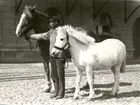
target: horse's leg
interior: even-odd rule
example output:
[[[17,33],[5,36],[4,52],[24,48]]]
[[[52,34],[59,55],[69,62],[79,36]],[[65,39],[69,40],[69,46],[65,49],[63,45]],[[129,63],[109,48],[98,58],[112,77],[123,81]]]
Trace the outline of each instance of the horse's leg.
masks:
[[[113,66],[111,69],[114,75],[114,80],[115,82],[111,92],[110,95],[117,96],[117,94],[119,90],[119,85],[120,73],[120,69],[121,65],[118,64],[118,65]]]
[[[49,61],[49,59],[43,59],[44,71],[45,69],[46,77],[47,85],[45,91],[46,92],[48,93],[49,91],[50,93],[51,87],[50,74]]]
[[[89,100],[93,100],[95,92],[94,93],[93,84],[93,68],[91,66],[87,66],[86,68],[86,72],[89,85],[90,91],[89,97],[88,98]]]
[[[44,44],[43,46],[38,40],[36,47],[38,51],[42,58],[43,62],[44,70],[46,74],[46,83],[47,83],[44,88],[45,92],[49,93],[51,89],[51,85],[50,74],[49,59],[50,58],[49,53],[49,48],[47,51],[47,47],[45,47],[46,49],[43,48]]]
[[[84,89],[89,89],[89,85],[87,80],[86,84],[81,88]],[[94,82],[94,72],[93,74],[93,84]]]
[[[80,86],[81,81],[82,77],[82,70],[77,68],[76,66],[76,87],[74,97],[75,100],[79,98]]]

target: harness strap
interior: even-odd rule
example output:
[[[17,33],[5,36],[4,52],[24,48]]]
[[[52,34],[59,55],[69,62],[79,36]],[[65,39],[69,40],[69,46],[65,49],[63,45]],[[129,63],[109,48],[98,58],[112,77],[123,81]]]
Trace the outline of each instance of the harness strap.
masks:
[[[66,57],[67,55],[65,65],[66,65],[65,68],[66,70],[69,66],[68,57],[68,53],[66,51]]]
[[[68,61],[67,57],[68,59],[68,52],[67,54],[66,50],[67,52],[70,47],[70,43],[68,42],[62,47],[54,46],[52,46],[58,50],[62,51],[66,53],[66,58],[65,59],[58,57],[52,57],[51,55],[51,58],[56,59],[65,60],[66,61],[65,64],[66,66],[63,68],[67,69],[69,65]],[[69,37],[67,32],[66,30],[66,35],[67,41],[69,41]],[[67,49],[66,47],[68,45]],[[66,49],[65,49],[65,48],[66,48]]]
[[[69,49],[70,45],[71,44],[67,43],[61,48],[57,46],[54,46],[54,48],[55,48],[62,51],[66,51],[68,49]],[[64,48],[68,45],[68,48],[67,49]]]
[[[64,58],[54,57],[50,56],[50,58],[54,59],[65,60]]]
[[[57,46],[55,46],[53,47],[59,50],[64,51],[65,51],[70,48],[70,46],[69,42],[68,41],[67,43],[61,48]],[[67,31],[66,32],[66,38],[68,39],[66,40],[69,41],[69,37]],[[66,50],[65,48],[68,44],[68,48]]]

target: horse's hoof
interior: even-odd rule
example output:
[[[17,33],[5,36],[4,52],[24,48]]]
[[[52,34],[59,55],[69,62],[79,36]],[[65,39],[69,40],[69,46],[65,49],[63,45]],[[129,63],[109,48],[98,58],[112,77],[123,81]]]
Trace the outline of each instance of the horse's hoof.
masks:
[[[72,99],[77,100],[80,98],[77,96],[76,96]]]
[[[92,97],[88,97],[88,99],[86,100],[90,101],[94,101],[94,98]]]
[[[46,88],[45,93],[50,93],[51,89],[51,88],[47,89]]]
[[[114,97],[118,98],[116,97],[118,97],[118,93],[115,93],[111,92],[110,91],[109,96]]]
[[[52,86],[50,92],[51,93],[55,92],[55,90],[54,86]]]
[[[89,89],[89,85],[87,83],[86,85],[81,88],[83,89]]]
[[[94,101],[94,98],[88,98],[87,101]]]
[[[115,93],[115,97],[118,98],[118,93]]]

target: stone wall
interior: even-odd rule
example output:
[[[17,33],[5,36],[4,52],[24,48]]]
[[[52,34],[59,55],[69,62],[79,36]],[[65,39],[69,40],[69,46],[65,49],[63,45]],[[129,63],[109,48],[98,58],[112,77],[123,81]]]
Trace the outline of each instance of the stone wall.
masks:
[[[59,9],[57,10],[60,10],[64,16],[65,25],[66,24],[70,24],[76,27],[90,28],[91,29],[96,30],[96,26],[101,25],[100,22],[100,15],[103,13],[107,13],[112,19],[112,23],[113,21],[112,27],[114,28],[113,33],[115,33],[115,37],[123,41],[125,44],[127,48],[128,54],[128,58],[132,58],[133,56],[133,44],[132,40],[133,36],[132,31],[133,25],[135,21],[140,15],[140,8],[137,9],[132,15],[127,22],[126,24],[125,21],[125,1],[121,0],[108,0],[108,2],[106,2],[106,0],[58,0],[23,0],[17,13],[15,11],[18,4],[20,0],[0,0],[0,41],[1,55],[0,57],[2,58],[1,62],[8,61],[12,62],[15,61],[26,62],[41,61],[40,58],[39,54],[34,53],[30,51],[27,44],[25,40],[21,39],[17,39],[15,35],[15,29],[18,22],[23,9],[25,5],[37,5],[37,9],[43,12],[44,11],[48,8],[51,7],[55,7]],[[129,15],[140,3],[139,1],[133,1],[127,0],[127,9],[126,14],[127,12],[127,18]],[[25,49],[25,51],[21,51],[20,49]],[[33,59],[35,55],[36,57],[37,55],[36,59]],[[7,51],[9,51],[12,53],[7,53]]]

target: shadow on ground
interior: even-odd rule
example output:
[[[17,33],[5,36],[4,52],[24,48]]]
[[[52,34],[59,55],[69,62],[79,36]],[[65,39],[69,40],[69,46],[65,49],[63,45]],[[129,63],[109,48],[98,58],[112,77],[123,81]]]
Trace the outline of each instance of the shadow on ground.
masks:
[[[133,91],[120,93],[116,96],[118,97],[110,96],[109,93],[111,91],[102,90],[96,90],[96,93],[98,91],[98,93],[103,93],[103,95],[99,97],[96,97],[95,100],[102,100],[106,99],[117,98],[118,99],[123,98],[136,97],[140,97],[140,91]],[[88,94],[87,94],[83,96],[88,96]]]
[[[0,82],[4,82],[17,81],[26,80],[30,80],[41,79],[45,79],[45,75],[40,75],[42,76],[22,76],[8,77],[0,78]]]
[[[94,84],[94,88],[112,88],[113,87],[113,83],[108,83],[110,84]],[[74,93],[75,87],[73,87],[68,89],[67,88],[66,93]],[[131,83],[121,82],[120,85],[121,86],[129,86],[133,84]],[[82,87],[81,90],[86,90],[90,88],[88,87],[90,86],[86,85]]]
[[[115,98],[114,96],[110,96],[109,93],[111,91],[103,90],[95,89],[95,93],[96,95],[103,94],[100,96],[95,98],[95,100],[101,100]],[[137,91],[133,91],[127,92],[119,93],[116,98],[118,99],[123,98],[136,97],[140,97],[140,91],[135,90]],[[94,88],[112,88],[113,87],[113,83],[109,83],[111,84],[96,84],[95,83]],[[72,93],[74,94],[75,88],[75,87],[67,89],[66,88],[66,92],[67,94]],[[120,85],[121,87],[126,86],[130,86],[133,84],[131,83],[121,82]],[[89,90],[89,87],[88,86],[85,86],[80,89],[82,90],[87,90],[85,91]],[[86,94],[82,95],[85,97],[86,97],[90,94],[88,93]]]

